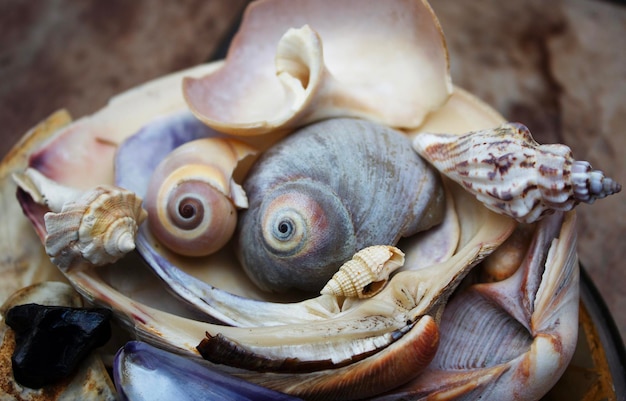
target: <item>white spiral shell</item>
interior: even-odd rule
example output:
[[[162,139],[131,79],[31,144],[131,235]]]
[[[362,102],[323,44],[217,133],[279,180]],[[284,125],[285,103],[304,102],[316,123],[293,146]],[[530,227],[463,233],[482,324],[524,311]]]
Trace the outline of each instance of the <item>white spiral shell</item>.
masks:
[[[368,298],[380,292],[389,279],[390,274],[404,265],[404,253],[399,249],[393,246],[377,245],[365,248],[356,253],[353,258],[342,265],[320,292],[322,294],[349,297]]]
[[[531,223],[555,211],[568,211],[581,202],[591,203],[621,190],[621,185],[604,175],[601,171],[593,170],[588,162],[574,160],[570,147],[558,144],[539,145],[532,137],[526,126],[516,123],[507,123],[497,128],[471,132],[463,135],[421,133],[416,136],[413,145],[416,151],[442,173],[463,186],[488,208],[498,213],[508,215],[523,223]]]
[[[52,210],[44,215],[45,228],[47,233],[44,243],[46,252],[54,264],[63,269],[68,269],[81,259],[95,265],[100,266],[115,262],[127,253],[135,249],[135,239],[139,225],[147,218],[147,213],[142,207],[142,199],[132,192],[119,187],[102,185],[86,191],[81,191],[61,185],[49,179],[34,169],[27,169],[25,173],[14,177],[22,189],[28,192],[34,200]]]

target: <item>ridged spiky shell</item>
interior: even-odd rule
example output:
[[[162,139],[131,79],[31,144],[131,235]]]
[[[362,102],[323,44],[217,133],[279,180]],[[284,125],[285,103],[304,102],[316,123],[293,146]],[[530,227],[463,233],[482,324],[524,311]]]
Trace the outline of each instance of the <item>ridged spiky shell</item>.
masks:
[[[349,297],[368,298],[380,292],[389,279],[390,275],[397,269],[403,266],[404,262],[404,253],[398,248],[391,246],[377,245],[368,247],[356,253],[352,259],[343,264],[339,270],[331,279],[321,291],[321,294]]]
[[[113,263],[129,252],[135,249],[135,239],[139,226],[147,218],[147,213],[142,207],[142,199],[133,192],[116,186],[108,185],[100,185],[88,190],[81,190],[61,184],[47,177],[34,168],[28,168],[23,172],[13,174],[13,179],[21,190],[31,198],[34,203],[44,206],[43,210],[49,210],[37,225],[45,226],[40,235],[44,242],[46,252],[54,264],[63,269],[67,269],[79,261],[84,260],[94,265],[103,265]]]
[[[530,223],[556,211],[568,211],[581,202],[591,203],[621,190],[621,186],[598,170],[593,170],[588,162],[575,160],[569,147],[559,144],[539,145],[532,137],[527,127],[517,123],[506,123],[497,128],[470,132],[461,136],[424,133],[417,135],[414,141],[414,149],[440,171],[472,193],[492,211],[510,216],[521,222]]]
[[[133,193],[118,187],[104,185],[87,192],[76,201],[67,203],[60,212],[49,212],[44,216],[47,234],[45,241],[46,252],[57,266],[64,268],[70,267],[76,259],[84,259],[95,265],[103,265],[115,262],[124,255],[135,248],[134,239],[140,224],[145,219],[147,214],[141,205],[143,201]]]

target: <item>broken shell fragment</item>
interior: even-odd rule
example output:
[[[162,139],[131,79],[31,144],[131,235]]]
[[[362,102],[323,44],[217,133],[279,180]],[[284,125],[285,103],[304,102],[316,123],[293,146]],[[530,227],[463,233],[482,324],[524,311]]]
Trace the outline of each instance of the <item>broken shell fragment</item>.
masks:
[[[370,246],[356,253],[351,260],[344,263],[339,270],[331,279],[321,291],[321,294],[349,297],[368,298],[380,292],[389,279],[391,273],[402,266],[404,262],[404,253],[397,248],[392,246],[384,246]]]
[[[116,355],[113,367],[113,375],[118,393],[122,400],[131,401],[173,400],[182,401],[209,400],[236,400],[243,399],[265,401],[297,401],[297,398],[279,393],[226,374],[214,368],[207,367],[188,358],[156,348],[146,343],[135,341],[131,341],[122,347]]]
[[[53,263],[63,269],[69,268],[81,259],[98,266],[113,263],[135,248],[135,238],[140,224],[146,217],[146,211],[141,207],[142,200],[132,192],[121,188],[107,185],[98,186],[91,190],[81,191],[61,185],[47,178],[34,169],[29,168],[22,174],[14,174],[14,178],[22,190],[29,194],[36,201],[52,210],[44,215],[46,233],[44,246]]]
[[[463,135],[421,133],[415,137],[413,145],[417,152],[444,174],[461,185],[493,211],[507,215],[523,223],[531,223],[555,211],[569,211],[581,202],[591,203],[621,190],[621,185],[604,175],[601,171],[593,170],[588,162],[574,160],[570,148],[561,144],[540,145],[534,140],[526,127],[517,123],[507,123],[497,128],[470,132]]]
[[[576,247],[575,213],[556,212],[538,222],[533,230],[531,243],[526,248],[527,252],[514,274],[502,281],[486,283],[479,282],[458,291],[444,310],[440,326],[440,349],[422,375],[386,396],[374,399],[381,401],[402,399],[423,400],[427,399],[448,400],[501,400],[505,399],[526,400],[540,400],[554,385],[566,368],[575,351],[578,331],[579,275]]]
[[[205,138],[192,141],[180,146],[162,160],[155,170],[150,181],[145,198],[145,202],[150,230],[161,243],[175,252],[187,256],[204,256],[219,250],[231,237],[235,230],[237,219],[237,208],[246,208],[248,204],[245,192],[231,177],[240,160],[255,153],[254,149],[243,143],[235,140],[216,138]]]
[[[425,1],[366,1],[342,0],[333,2],[330,15],[324,3],[315,0],[297,1],[257,1],[248,7],[240,28],[229,50],[224,67],[214,73],[199,79],[184,79],[183,92],[189,108],[201,121],[219,131],[243,135],[257,135],[277,129],[293,128],[331,117],[361,117],[397,128],[416,128],[428,114],[442,106],[452,91],[447,50],[443,34],[434,13]]]

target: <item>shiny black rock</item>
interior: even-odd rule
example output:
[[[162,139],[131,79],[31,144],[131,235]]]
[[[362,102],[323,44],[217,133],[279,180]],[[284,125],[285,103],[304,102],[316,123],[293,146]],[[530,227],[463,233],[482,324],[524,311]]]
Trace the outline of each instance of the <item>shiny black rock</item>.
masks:
[[[110,319],[112,311],[101,308],[74,308],[55,306],[45,306],[34,304],[26,304],[13,307],[8,312],[6,318],[6,324],[15,331],[16,346],[12,358],[13,373],[17,382],[26,387],[39,388],[56,382],[74,372],[77,366],[93,349],[103,345],[108,341],[111,335]]]

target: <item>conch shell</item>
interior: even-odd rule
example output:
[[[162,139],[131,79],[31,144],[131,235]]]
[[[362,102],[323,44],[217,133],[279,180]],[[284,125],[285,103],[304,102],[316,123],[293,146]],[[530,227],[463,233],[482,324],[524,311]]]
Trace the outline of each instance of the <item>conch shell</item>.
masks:
[[[380,246],[370,246],[356,253],[351,260],[345,263],[320,292],[322,294],[349,297],[368,298],[380,292],[389,279],[390,275],[396,270],[402,266],[404,262],[404,253],[396,247],[379,245]]]
[[[516,123],[507,123],[497,128],[470,132],[461,136],[442,134],[421,133],[414,138],[415,150],[443,173],[473,194],[491,210],[512,217],[521,222],[530,223],[556,211],[569,211],[581,202],[592,203],[597,199],[619,192],[622,186],[604,175],[601,171],[593,170],[588,162],[574,160],[570,148],[561,144],[540,145],[533,139],[526,126]]]
[[[219,250],[231,237],[235,230],[237,219],[237,208],[246,208],[248,204],[247,198],[241,186],[232,179],[233,172],[240,160],[255,153],[254,149],[239,141],[216,138],[204,138],[189,142],[175,149],[157,166],[151,178],[145,198],[150,230],[161,243],[177,253],[188,256],[204,256]]]
[[[98,266],[113,263],[135,248],[135,238],[140,224],[146,217],[146,212],[141,205],[143,201],[132,192],[111,185],[102,185],[88,191],[81,191],[61,185],[49,179],[33,168],[29,168],[22,174],[14,174],[14,178],[22,190],[29,194],[34,201],[50,209],[44,216],[46,236],[44,243],[46,252],[54,264],[66,270],[82,259]]]

